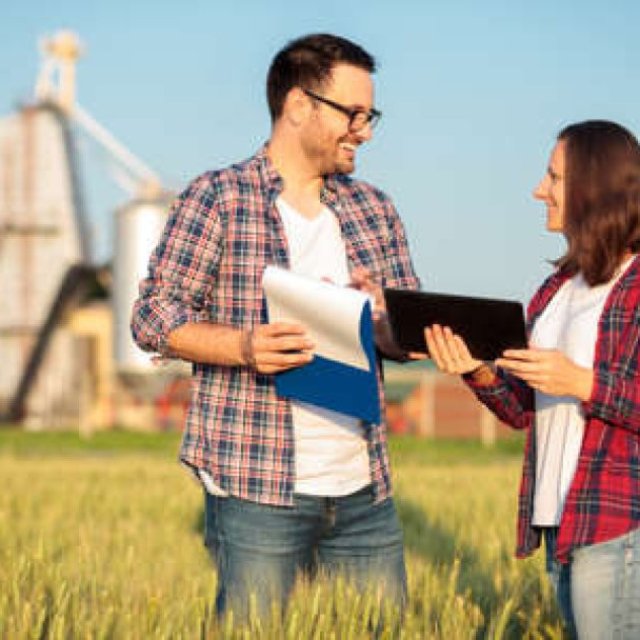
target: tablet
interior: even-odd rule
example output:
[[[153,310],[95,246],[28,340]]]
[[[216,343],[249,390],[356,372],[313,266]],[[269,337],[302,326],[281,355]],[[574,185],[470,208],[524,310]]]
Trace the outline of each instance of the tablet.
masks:
[[[523,307],[520,302],[515,301],[397,289],[385,289],[384,294],[388,315],[394,337],[398,345],[405,350],[424,353],[427,351],[424,336],[424,328],[433,324],[449,327],[464,339],[473,357],[477,359],[489,361],[499,357],[506,348],[527,348],[527,343]]]

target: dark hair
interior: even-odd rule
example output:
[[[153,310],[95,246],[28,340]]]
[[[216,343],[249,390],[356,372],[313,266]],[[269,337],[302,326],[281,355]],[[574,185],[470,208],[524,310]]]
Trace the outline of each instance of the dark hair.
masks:
[[[267,75],[267,97],[272,123],[281,115],[285,99],[290,90],[297,86],[311,90],[317,90],[326,82],[335,66],[341,63],[355,66],[371,73],[375,72],[376,66],[374,58],[358,45],[344,38],[329,34],[313,34],[302,37],[291,42],[276,55],[272,62]]]
[[[554,263],[570,273],[581,272],[586,282],[591,286],[604,283],[611,279],[627,251],[636,252],[640,249],[640,146],[632,133],[616,123],[600,120],[592,120],[566,126],[558,136],[558,141],[565,141],[565,208],[563,229],[568,245],[566,253]]]

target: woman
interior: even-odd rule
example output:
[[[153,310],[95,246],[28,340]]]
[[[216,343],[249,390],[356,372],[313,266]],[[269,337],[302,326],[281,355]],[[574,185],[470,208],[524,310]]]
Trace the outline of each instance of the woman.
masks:
[[[555,264],[555,272],[543,283],[528,306],[529,349],[507,351],[493,365],[473,359],[462,339],[445,327],[433,326],[424,330],[430,356],[442,371],[460,374],[484,404],[503,421],[527,433],[519,506],[517,556],[527,556],[545,539],[548,573],[554,585],[560,609],[570,633],[581,638],[640,638],[640,257],[640,145],[629,131],[610,121],[590,121],[567,126],[559,135],[547,171],[533,195],[547,205],[547,230],[565,234],[567,251]]]

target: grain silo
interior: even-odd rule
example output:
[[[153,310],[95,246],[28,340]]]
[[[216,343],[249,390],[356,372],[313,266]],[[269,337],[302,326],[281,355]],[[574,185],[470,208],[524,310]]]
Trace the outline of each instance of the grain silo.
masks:
[[[170,199],[151,170],[75,102],[75,63],[82,49],[76,36],[68,31],[43,42],[44,56],[33,103],[0,120],[0,281],[4,289],[0,301],[0,356],[4,373],[0,377],[0,422],[20,422],[32,428],[69,427],[88,423],[103,426],[119,421],[124,404],[153,406],[154,397],[170,377],[184,372],[165,368],[160,372],[132,342],[128,326],[131,306],[151,250],[164,226]],[[75,144],[79,131],[91,137],[126,176],[136,192],[115,214],[116,229],[112,260],[112,278],[107,265],[95,265],[90,254],[88,225],[79,155]],[[87,304],[87,293],[102,289],[104,296]]]
[[[138,283],[146,274],[149,257],[159,239],[167,219],[167,213],[170,202],[166,196],[159,196],[135,199],[121,207],[116,213],[113,270],[113,303],[115,328],[114,337],[114,352],[116,364],[119,372],[132,378],[146,374],[152,369],[151,356],[138,348],[132,340],[129,325],[132,306],[138,292]]]
[[[0,378],[0,405],[14,420],[26,412],[33,420],[46,419],[53,412],[64,413],[68,402],[64,389],[72,384],[74,351],[73,338],[65,331],[53,332],[52,328],[60,319],[69,303],[92,275],[88,265],[83,201],[75,152],[67,118],[55,104],[42,103],[22,108],[16,113],[0,121],[0,183],[2,187],[0,198],[0,281],[4,292],[0,299],[0,351],[5,372]]]

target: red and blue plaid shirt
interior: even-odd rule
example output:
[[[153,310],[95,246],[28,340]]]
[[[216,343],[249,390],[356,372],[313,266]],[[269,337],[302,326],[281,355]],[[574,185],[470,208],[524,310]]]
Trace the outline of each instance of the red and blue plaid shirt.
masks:
[[[245,162],[200,176],[176,199],[162,238],[150,260],[148,278],[141,282],[139,297],[134,306],[132,325],[133,337],[142,348],[168,355],[167,335],[187,322],[207,322],[245,328],[266,322],[266,308],[261,282],[266,265],[288,266],[289,258],[285,233],[275,202],[284,185],[268,158],[265,148]],[[289,401],[276,396],[273,376],[259,374],[248,368],[194,363],[192,398],[187,416],[180,458],[193,468],[208,470],[217,486],[237,497],[266,504],[292,505],[295,480],[293,428]],[[368,184],[340,175],[326,176],[320,199],[337,215],[350,267],[367,267],[379,283],[387,287],[416,288],[420,285],[413,269],[402,224],[388,196]],[[391,494],[385,426],[374,424],[366,427],[371,476],[377,501]]]
[[[556,558],[564,562],[569,560],[574,549],[614,538],[640,527],[640,256],[636,258],[610,292],[599,321],[594,363],[594,386],[590,400],[582,403],[585,427],[578,463],[566,500],[559,527]],[[528,430],[526,442],[518,514],[517,556],[524,557],[540,545],[540,529],[531,526],[536,465],[534,392],[525,384],[500,369],[498,383],[483,388],[467,381],[476,394],[500,419],[516,428]],[[528,310],[529,331],[569,275],[557,272],[546,280],[531,300]]]

